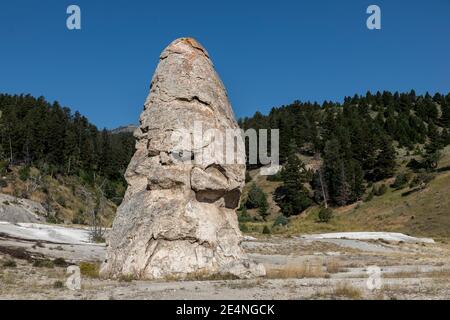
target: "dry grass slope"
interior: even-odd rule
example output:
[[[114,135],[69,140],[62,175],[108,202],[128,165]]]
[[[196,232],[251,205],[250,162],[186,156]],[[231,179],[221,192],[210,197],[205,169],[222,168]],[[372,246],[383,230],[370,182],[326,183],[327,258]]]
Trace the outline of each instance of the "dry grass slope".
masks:
[[[329,223],[318,223],[318,207],[311,207],[299,216],[291,217],[287,228],[272,228],[273,233],[287,235],[315,233],[354,231],[378,231],[399,232],[415,236],[431,237],[441,241],[450,238],[450,173],[447,169],[450,165],[450,146],[443,151],[443,157],[440,163],[440,171],[425,189],[405,196],[401,194],[410,189],[395,190],[390,188],[384,195],[374,198],[368,202],[359,202],[349,206],[334,209],[334,217]],[[256,176],[253,171],[253,181],[267,193],[270,200],[278,183],[267,181],[266,177]],[[264,225],[272,226],[274,218],[278,215],[278,211],[274,211],[268,222],[248,222],[246,225],[250,233],[260,233]],[[392,181],[391,180],[385,182],[388,186]],[[405,162],[400,165],[404,168]]]

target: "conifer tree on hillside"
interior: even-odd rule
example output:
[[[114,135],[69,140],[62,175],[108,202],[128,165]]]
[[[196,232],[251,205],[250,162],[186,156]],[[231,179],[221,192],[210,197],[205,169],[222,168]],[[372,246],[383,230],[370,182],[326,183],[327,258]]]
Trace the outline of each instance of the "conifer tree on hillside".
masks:
[[[361,197],[364,192],[364,174],[360,164],[349,156],[342,147],[340,143],[337,139],[333,139],[325,143],[323,169],[329,195],[333,203],[340,206],[348,204],[357,200]]]
[[[308,181],[308,174],[304,164],[298,157],[296,152],[297,150],[296,144],[292,141],[290,144],[289,152],[286,163],[281,172],[282,185],[275,190],[274,199],[282,211],[283,215],[287,216],[298,215],[306,209],[312,204],[312,200],[309,197],[308,192],[304,185],[304,183]]]
[[[341,148],[340,142],[336,139],[332,139],[326,143],[324,151],[324,161],[323,165],[329,192],[331,200],[338,205],[345,205],[350,201],[351,195],[351,187],[348,181],[348,175],[349,173],[346,169],[345,161],[343,155],[343,151]]]
[[[378,152],[375,163],[372,169],[369,171],[368,176],[371,181],[379,181],[383,179],[391,177],[394,175],[396,163],[396,152],[391,139],[387,135],[382,135],[379,140],[377,144]]]
[[[259,215],[260,215],[265,221],[269,213],[268,208],[269,210],[269,206],[267,201],[267,197],[263,192],[263,196],[261,199],[258,210]]]
[[[447,129],[450,129],[450,101],[448,102],[444,100],[445,102],[445,104],[441,106],[442,110],[442,114],[441,121],[443,127]]]
[[[431,169],[435,169],[438,165],[438,163],[441,157],[441,149],[444,145],[444,143],[437,127],[432,121],[428,127],[428,134],[429,140],[425,146],[426,155],[425,156],[425,163],[427,167]]]
[[[245,204],[246,208],[251,209],[259,208],[264,201],[266,196],[265,195],[263,191],[254,183],[252,183],[249,190]]]

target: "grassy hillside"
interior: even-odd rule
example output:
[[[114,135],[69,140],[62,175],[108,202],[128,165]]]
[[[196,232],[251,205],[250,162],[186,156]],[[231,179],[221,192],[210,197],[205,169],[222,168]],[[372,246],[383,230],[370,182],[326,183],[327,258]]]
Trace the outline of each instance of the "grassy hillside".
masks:
[[[108,226],[115,212],[115,207],[122,199],[126,185],[123,174],[134,152],[135,140],[129,128],[123,128],[114,134],[106,129],[100,130],[85,117],[78,112],[71,113],[70,108],[60,105],[57,101],[53,102],[46,101],[44,97],[35,97],[23,94],[19,95],[0,94],[0,191],[17,197],[33,199],[39,202],[48,210],[47,222],[88,223],[96,212],[98,218]]]
[[[409,194],[412,189],[407,186],[403,189],[397,190],[389,187],[386,193],[380,196],[375,196],[369,201],[361,201],[351,205],[333,209],[334,218],[328,223],[318,223],[318,216],[319,207],[315,206],[310,208],[300,215],[289,218],[289,224],[285,227],[273,227],[273,222],[279,214],[277,207],[271,206],[271,215],[267,222],[259,221],[245,222],[246,228],[250,233],[261,233],[265,224],[271,228],[272,233],[285,234],[355,231],[383,231],[400,232],[416,236],[426,236],[436,238],[450,238],[450,170],[450,146],[444,150],[444,155],[434,179],[428,183],[426,187]],[[266,177],[258,176],[255,171],[251,173],[252,181],[272,198],[273,192],[279,183],[267,181]],[[398,172],[405,171],[404,157],[400,157]],[[388,179],[377,184],[392,185],[393,179]],[[256,213],[249,210],[252,215]]]
[[[8,194],[16,197],[29,199],[41,203],[47,211],[46,219],[48,223],[85,224],[91,224],[94,209],[98,214],[96,215],[103,226],[110,226],[114,217],[116,209],[116,204],[106,198],[99,189],[100,184],[93,184],[87,183],[77,176],[55,175],[45,175],[36,168],[32,167],[27,170],[22,166],[11,166],[1,177],[0,193]]]

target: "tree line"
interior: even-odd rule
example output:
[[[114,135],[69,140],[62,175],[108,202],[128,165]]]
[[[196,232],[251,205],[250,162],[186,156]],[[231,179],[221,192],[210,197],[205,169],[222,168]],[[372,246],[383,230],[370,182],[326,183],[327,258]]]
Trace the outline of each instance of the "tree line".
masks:
[[[89,183],[93,182],[96,176],[100,176],[107,180],[106,191],[110,197],[116,197],[114,185],[119,184],[125,185],[123,174],[134,152],[134,137],[129,133],[112,134],[106,129],[100,130],[78,112],[72,113],[70,109],[62,106],[57,102],[50,103],[43,97],[36,98],[30,95],[18,95],[0,94],[0,159],[12,165],[34,166],[40,169],[43,173],[54,175],[59,174],[79,176]]]
[[[298,214],[315,202],[326,206],[340,206],[349,204],[361,199],[368,185],[393,176],[396,168],[397,149],[404,148],[408,154],[417,155],[420,161],[416,160],[409,164],[416,169],[429,170],[436,169],[442,148],[450,144],[450,94],[418,95],[413,90],[407,93],[392,93],[388,91],[345,97],[343,103],[326,101],[322,104],[296,101],[289,105],[273,108],[267,116],[257,112],[253,117],[240,119],[239,124],[245,130],[250,128],[261,129],[280,129],[280,161],[284,165],[282,171],[271,179],[283,181],[282,185],[275,191],[275,199],[285,215]],[[320,167],[313,170],[307,170],[299,158],[299,154],[313,157],[320,163]],[[307,182],[313,187],[313,194],[303,186]]]
[[[355,202],[361,198],[370,184],[395,175],[397,150],[402,148],[419,157],[409,165],[416,170],[432,170],[437,167],[441,149],[450,143],[450,94],[418,95],[413,91],[406,93],[384,91],[373,94],[369,92],[364,96],[346,97],[342,103],[326,101],[321,104],[296,101],[292,104],[272,109],[267,116],[257,112],[253,117],[240,119],[239,123],[242,129],[280,129],[280,154],[283,170],[271,179],[284,181],[275,194],[275,199],[286,215],[298,214],[314,202],[328,206],[340,206]],[[106,129],[100,130],[78,112],[72,113],[70,109],[62,106],[57,102],[50,103],[43,97],[36,98],[29,95],[18,95],[0,94],[0,160],[14,165],[34,166],[47,174],[77,175],[90,184],[99,176],[107,180],[105,189],[107,198],[121,198],[115,191],[116,184],[126,185],[123,174],[134,152],[134,137],[129,133],[113,134]],[[308,170],[299,158],[299,153],[313,157],[321,164],[314,170]],[[267,202],[256,194],[257,203],[262,203],[260,211],[265,215],[267,210]],[[313,190],[306,189],[305,184],[309,184]]]

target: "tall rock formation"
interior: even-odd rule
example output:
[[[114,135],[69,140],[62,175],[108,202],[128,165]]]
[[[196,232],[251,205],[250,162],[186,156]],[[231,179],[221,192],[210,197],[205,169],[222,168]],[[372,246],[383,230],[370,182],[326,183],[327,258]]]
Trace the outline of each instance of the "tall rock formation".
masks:
[[[245,164],[241,162],[227,164],[222,153],[225,140],[214,134],[206,134],[212,130],[225,136],[225,131],[238,129],[225,89],[215,70],[207,52],[198,42],[191,38],[181,38],[170,44],[162,53],[140,121],[140,127],[134,132],[137,140],[135,153],[125,175],[128,185],[127,191],[107,240],[108,245],[107,258],[101,269],[101,275],[116,278],[124,275],[142,279],[185,278],[191,276],[208,276],[216,274],[231,275],[241,278],[246,278],[265,275],[264,267],[249,260],[240,245],[242,237],[238,225],[236,213],[245,178]],[[245,158],[242,148],[232,147],[236,159]],[[205,134],[199,142],[198,134]]]

